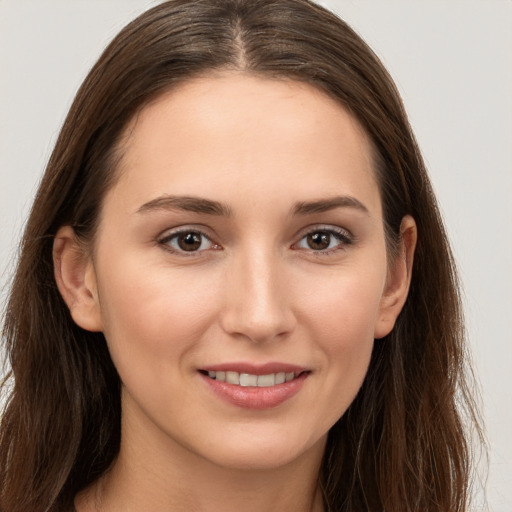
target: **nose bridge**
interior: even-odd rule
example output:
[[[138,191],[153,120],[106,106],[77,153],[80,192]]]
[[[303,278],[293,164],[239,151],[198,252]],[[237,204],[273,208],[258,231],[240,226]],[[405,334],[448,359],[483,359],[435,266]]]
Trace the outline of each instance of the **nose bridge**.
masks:
[[[287,281],[282,259],[277,252],[271,247],[260,246],[255,248],[253,245],[241,251],[234,257],[229,272],[227,292],[227,306],[224,316],[224,329],[232,335],[242,336],[254,342],[264,342],[280,337],[293,329],[294,319],[291,307],[291,298],[287,292]]]

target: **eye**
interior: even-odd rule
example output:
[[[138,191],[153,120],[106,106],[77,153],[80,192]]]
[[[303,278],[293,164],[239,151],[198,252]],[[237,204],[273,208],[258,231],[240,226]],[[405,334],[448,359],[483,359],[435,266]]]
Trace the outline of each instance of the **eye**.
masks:
[[[202,232],[195,230],[182,230],[177,232],[171,233],[166,235],[159,240],[159,243],[165,246],[172,252],[179,253],[195,253],[211,249],[216,249],[220,247],[215,244]]]
[[[354,243],[351,236],[347,231],[340,229],[326,228],[324,229],[318,229],[309,232],[299,240],[298,244],[295,244],[295,248],[308,250],[318,252],[328,253],[333,251],[340,250],[345,246]]]

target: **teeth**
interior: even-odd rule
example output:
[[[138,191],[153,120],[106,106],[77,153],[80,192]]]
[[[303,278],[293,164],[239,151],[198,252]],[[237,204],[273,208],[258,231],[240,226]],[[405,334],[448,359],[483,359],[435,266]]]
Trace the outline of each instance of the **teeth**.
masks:
[[[269,387],[291,381],[299,375],[299,373],[289,372],[288,373],[282,372],[264,375],[257,375],[244,373],[240,373],[232,371],[208,371],[208,376],[213,379],[219,381],[226,382],[230,384],[239,385],[243,387]]]
[[[240,373],[240,386],[245,387],[252,387],[257,386],[258,376],[250,374],[246,374],[242,373],[241,375]]]
[[[275,382],[275,374],[271,374],[267,375],[263,375],[259,376],[258,375],[257,382],[258,387],[267,387],[274,386]]]
[[[240,375],[236,372],[232,371],[228,371],[227,373],[226,371],[226,382],[230,383],[231,384],[239,385],[240,383]]]

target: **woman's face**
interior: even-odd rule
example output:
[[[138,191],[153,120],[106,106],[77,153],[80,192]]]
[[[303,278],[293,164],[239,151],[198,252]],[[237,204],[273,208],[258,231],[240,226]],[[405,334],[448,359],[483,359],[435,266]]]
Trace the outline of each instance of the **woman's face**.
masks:
[[[222,466],[236,468],[267,468],[285,464],[311,453],[322,453],[328,429],[342,416],[358,392],[367,371],[374,340],[387,334],[396,318],[386,256],[381,204],[368,140],[358,123],[336,102],[310,86],[301,83],[257,78],[242,74],[227,74],[190,81],[144,108],[127,129],[124,154],[117,182],[105,197],[92,260],[88,263],[87,281],[96,309],[96,328],[103,331],[123,385],[123,433],[146,450],[168,451],[176,448]]]

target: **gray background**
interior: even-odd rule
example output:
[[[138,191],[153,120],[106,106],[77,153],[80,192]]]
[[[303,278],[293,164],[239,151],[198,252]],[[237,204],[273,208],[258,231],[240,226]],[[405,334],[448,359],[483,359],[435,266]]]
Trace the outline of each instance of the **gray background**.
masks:
[[[433,179],[464,282],[466,314],[474,361],[481,385],[490,449],[490,461],[487,488],[489,508],[495,512],[509,512],[512,508],[512,153],[512,6],[511,0],[331,0],[320,3],[335,10],[359,32],[382,59],[397,82]],[[104,47],[125,23],[146,8],[159,2],[145,0],[0,0],[0,283],[3,289],[11,271],[18,239],[40,177],[66,112],[81,81]]]

